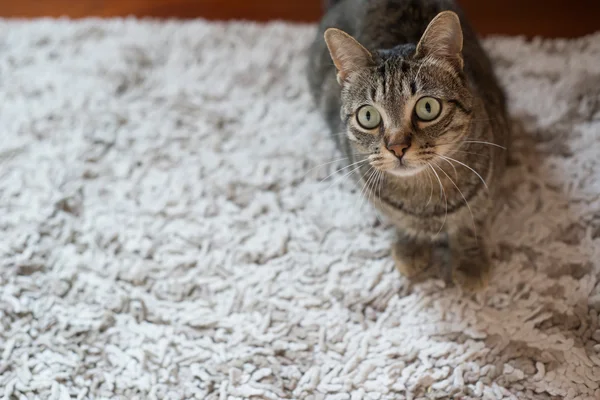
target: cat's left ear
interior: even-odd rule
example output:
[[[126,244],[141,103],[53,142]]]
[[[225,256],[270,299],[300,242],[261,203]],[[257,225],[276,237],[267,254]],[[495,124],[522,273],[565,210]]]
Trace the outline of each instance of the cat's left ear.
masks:
[[[456,13],[449,11],[443,11],[436,16],[429,24],[421,38],[417,46],[416,53],[418,57],[428,57],[446,59],[454,64],[462,70],[464,64],[462,55],[463,41],[463,34],[459,18]]]
[[[348,77],[352,73],[371,66],[374,62],[372,54],[359,43],[356,39],[344,32],[335,28],[330,28],[325,31],[324,38],[332,59],[338,71],[338,83],[342,84]]]

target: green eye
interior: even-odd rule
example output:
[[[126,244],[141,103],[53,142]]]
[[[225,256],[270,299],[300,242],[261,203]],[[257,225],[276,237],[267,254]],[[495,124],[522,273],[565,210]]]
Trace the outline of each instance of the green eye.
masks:
[[[441,110],[441,106],[440,101],[432,97],[423,97],[417,101],[415,108],[415,112],[418,118],[423,121],[431,121],[437,118],[440,114]]]
[[[379,126],[381,122],[381,117],[378,111],[374,107],[369,105],[366,105],[361,107],[358,111],[357,116],[357,121],[362,128],[367,129],[373,129]]]

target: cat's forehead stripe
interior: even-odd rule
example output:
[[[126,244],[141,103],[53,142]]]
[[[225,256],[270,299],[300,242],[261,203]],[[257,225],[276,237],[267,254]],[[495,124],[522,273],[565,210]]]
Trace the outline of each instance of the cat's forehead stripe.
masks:
[[[417,91],[416,83],[415,81],[411,79],[410,86],[411,91],[411,95],[415,95]]]
[[[377,92],[377,86],[379,85],[371,85],[370,92],[370,97],[373,102],[377,97],[376,98]]]
[[[405,60],[402,60],[401,67],[401,71],[404,75],[405,74],[409,71],[410,67],[409,63]]]
[[[386,89],[387,87],[387,71],[386,66],[387,62],[383,62],[380,67],[379,69],[381,80],[382,95],[385,96],[387,91]]]

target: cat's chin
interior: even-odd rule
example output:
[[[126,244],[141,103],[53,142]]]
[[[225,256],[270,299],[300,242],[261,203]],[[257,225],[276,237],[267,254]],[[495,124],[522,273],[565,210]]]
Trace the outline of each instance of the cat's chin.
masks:
[[[391,175],[398,177],[408,177],[416,175],[423,171],[426,168],[422,167],[414,167],[400,166],[395,168],[387,170],[386,172]]]

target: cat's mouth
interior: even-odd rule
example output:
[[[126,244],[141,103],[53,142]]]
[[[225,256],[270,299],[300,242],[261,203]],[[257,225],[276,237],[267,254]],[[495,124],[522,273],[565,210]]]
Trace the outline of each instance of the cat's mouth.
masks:
[[[368,158],[371,166],[376,169],[399,177],[415,175],[424,168],[422,165],[415,164],[405,153],[401,158],[386,149],[382,149],[382,150],[369,156]]]

